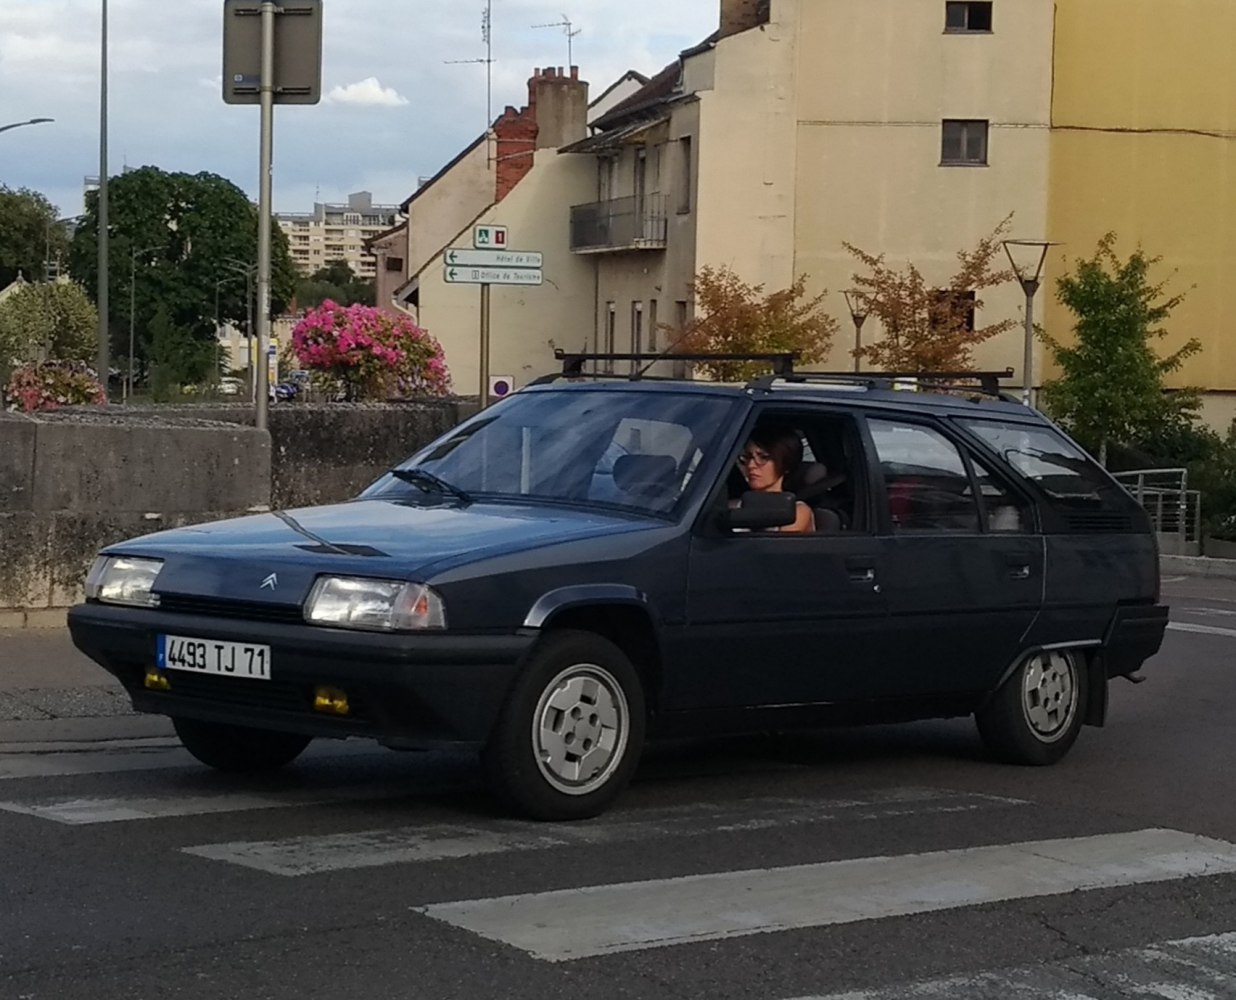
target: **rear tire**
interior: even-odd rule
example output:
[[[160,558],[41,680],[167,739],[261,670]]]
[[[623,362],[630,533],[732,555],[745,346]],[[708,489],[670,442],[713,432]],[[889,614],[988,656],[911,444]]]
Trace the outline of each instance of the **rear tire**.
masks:
[[[976,714],[978,729],[985,745],[994,756],[1008,763],[1036,766],[1053,764],[1063,757],[1076,740],[1085,717],[1087,696],[1086,665],[1081,654],[1068,650],[1051,650],[1030,654],[1013,672],[1001,687]]]
[[[493,791],[522,814],[538,820],[579,820],[599,815],[620,794],[638,763],[645,735],[645,701],[639,676],[625,654],[613,643],[594,633],[565,630],[548,634],[534,650],[505,705],[483,753],[482,762]]]
[[[252,773],[276,770],[292,762],[311,742],[311,737],[295,734],[254,729],[184,718],[172,718],[176,733],[184,747],[200,762],[218,770],[236,773]]]

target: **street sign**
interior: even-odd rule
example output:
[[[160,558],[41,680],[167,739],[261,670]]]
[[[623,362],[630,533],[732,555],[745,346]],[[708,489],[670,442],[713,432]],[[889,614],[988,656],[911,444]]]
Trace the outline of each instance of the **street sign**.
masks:
[[[543,263],[543,254],[539,252],[504,250],[472,250],[460,248],[449,248],[445,255],[445,264],[475,267],[525,268],[541,268]]]
[[[489,393],[492,398],[502,398],[508,395],[514,391],[514,378],[509,376],[492,376],[489,380]]]
[[[473,247],[479,249],[506,249],[508,245],[508,227],[488,224],[480,224],[473,227]]]
[[[543,284],[543,273],[540,269],[522,268],[453,267],[448,265],[444,267],[444,279],[446,283],[460,283],[490,285],[533,285],[538,286]]]
[[[274,103],[279,104],[318,104],[321,96],[323,36],[322,0],[280,0],[275,19],[274,68]],[[260,0],[224,0],[223,68],[223,98],[226,104],[255,105],[260,103],[262,49]]]

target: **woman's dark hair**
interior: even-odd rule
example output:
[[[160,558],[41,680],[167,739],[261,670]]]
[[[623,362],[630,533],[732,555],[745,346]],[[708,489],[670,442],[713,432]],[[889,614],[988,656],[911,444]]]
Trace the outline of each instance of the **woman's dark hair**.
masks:
[[[794,428],[785,424],[772,423],[757,425],[750,436],[751,442],[770,454],[780,476],[787,478],[797,471],[803,460],[803,445],[801,437]]]

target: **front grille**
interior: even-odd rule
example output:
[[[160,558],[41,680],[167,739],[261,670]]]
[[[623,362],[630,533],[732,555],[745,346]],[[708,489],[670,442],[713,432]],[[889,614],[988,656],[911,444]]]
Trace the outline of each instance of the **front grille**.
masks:
[[[160,610],[171,613],[292,624],[304,624],[303,609],[298,605],[284,605],[190,595],[161,594],[159,606]]]

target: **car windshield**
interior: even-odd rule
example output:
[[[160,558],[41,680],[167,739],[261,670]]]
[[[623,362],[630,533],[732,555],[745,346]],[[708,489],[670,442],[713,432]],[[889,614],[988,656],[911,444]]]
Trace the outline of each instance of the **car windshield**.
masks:
[[[517,394],[498,403],[414,456],[402,469],[423,469],[469,497],[506,498],[612,506],[652,514],[670,514],[688,491],[705,456],[713,454],[735,400],[692,394],[582,390]],[[376,482],[363,496],[409,498],[426,492],[392,474]]]

